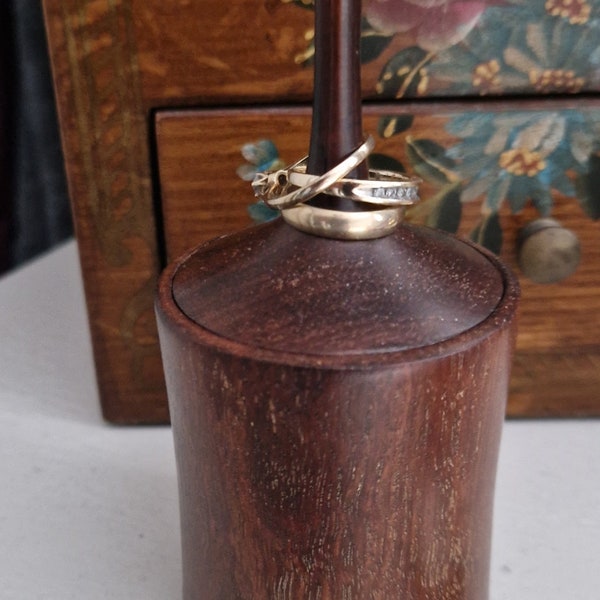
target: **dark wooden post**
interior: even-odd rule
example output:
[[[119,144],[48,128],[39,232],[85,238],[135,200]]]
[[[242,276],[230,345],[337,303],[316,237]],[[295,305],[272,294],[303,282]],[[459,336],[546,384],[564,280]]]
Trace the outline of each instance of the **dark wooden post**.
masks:
[[[493,255],[468,243],[431,229],[400,225],[393,234],[375,240],[340,241],[302,233],[280,220],[202,245],[165,270],[158,285],[157,314],[177,459],[182,527],[184,600],[483,600],[487,598],[492,507],[496,463],[506,398],[518,289],[516,280]],[[354,83],[342,78],[329,86],[334,112],[324,120],[325,96],[318,92],[311,150],[311,169],[320,173],[362,141],[360,121],[353,112],[347,122],[341,111],[359,109]],[[325,0],[320,7],[334,13],[330,52],[344,43],[340,22],[354,2]],[[348,98],[345,86],[355,90]]]
[[[361,0],[319,0],[315,6],[315,64],[313,114],[309,155],[308,173],[322,174],[336,165],[364,141],[362,126],[360,73],[360,30]],[[359,178],[368,178],[368,170],[364,162],[351,176]]]
[[[360,73],[360,34],[361,0],[324,0],[315,3],[315,60],[313,114],[307,172],[321,175],[336,165],[363,142]],[[342,210],[353,210],[355,203],[349,200],[322,195],[312,201],[315,205]],[[347,176],[368,179],[368,168],[365,161]]]

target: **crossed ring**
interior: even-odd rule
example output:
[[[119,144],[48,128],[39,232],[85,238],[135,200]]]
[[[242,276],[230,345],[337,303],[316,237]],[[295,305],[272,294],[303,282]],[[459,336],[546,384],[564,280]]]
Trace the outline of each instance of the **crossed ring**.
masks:
[[[324,237],[348,240],[358,240],[379,238],[391,233],[400,221],[405,207],[418,201],[418,186],[420,179],[406,176],[397,172],[382,170],[369,170],[370,179],[346,179],[345,176],[366,159],[375,146],[371,135],[361,145],[337,165],[322,175],[313,175],[305,172],[308,156],[284,169],[269,173],[257,173],[252,183],[255,195],[269,206],[280,210],[284,220],[297,229]],[[304,203],[322,193],[350,199],[367,205],[364,211],[349,212],[312,206]]]
[[[289,208],[301,203],[305,202],[322,193],[346,175],[365,160],[373,149],[375,144],[372,136],[368,136],[366,140],[358,148],[342,161],[324,174],[319,176],[306,185],[289,192],[290,185],[288,177],[288,173],[298,165],[305,162],[305,158],[288,168],[271,173],[257,173],[252,184],[255,195],[272,208],[281,209]]]
[[[396,172],[376,169],[370,169],[369,173],[370,179],[364,180],[343,178],[336,181],[323,192],[330,195],[382,206],[404,206],[413,204],[419,200],[418,191],[419,178],[409,177]],[[287,177],[289,184],[301,188],[313,182],[318,176],[306,174],[306,167],[304,161],[287,170]]]

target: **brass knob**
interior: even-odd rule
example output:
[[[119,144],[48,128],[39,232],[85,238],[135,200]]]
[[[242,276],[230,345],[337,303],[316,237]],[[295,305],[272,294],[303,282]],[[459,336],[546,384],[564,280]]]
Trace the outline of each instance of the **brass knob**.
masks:
[[[532,281],[543,284],[556,283],[565,279],[574,273],[580,263],[580,244],[576,235],[553,219],[547,218],[541,218],[527,224],[519,233],[518,240],[518,264],[523,274]]]

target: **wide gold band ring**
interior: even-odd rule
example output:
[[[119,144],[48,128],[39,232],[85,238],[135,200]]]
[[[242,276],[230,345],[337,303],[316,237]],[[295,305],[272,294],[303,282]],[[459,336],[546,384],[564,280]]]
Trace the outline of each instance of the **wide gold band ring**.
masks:
[[[401,220],[403,208],[392,208],[355,212],[350,212],[326,209],[305,204],[300,204],[281,211],[283,219],[290,225],[304,232],[324,237],[343,240],[359,240],[374,239],[386,236],[392,232]]]

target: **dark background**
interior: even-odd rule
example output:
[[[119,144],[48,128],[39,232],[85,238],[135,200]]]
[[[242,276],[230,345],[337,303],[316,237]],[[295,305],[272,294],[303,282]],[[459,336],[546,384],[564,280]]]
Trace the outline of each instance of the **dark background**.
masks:
[[[72,235],[72,225],[67,193],[43,18],[41,0],[0,0],[0,273],[19,265]]]

